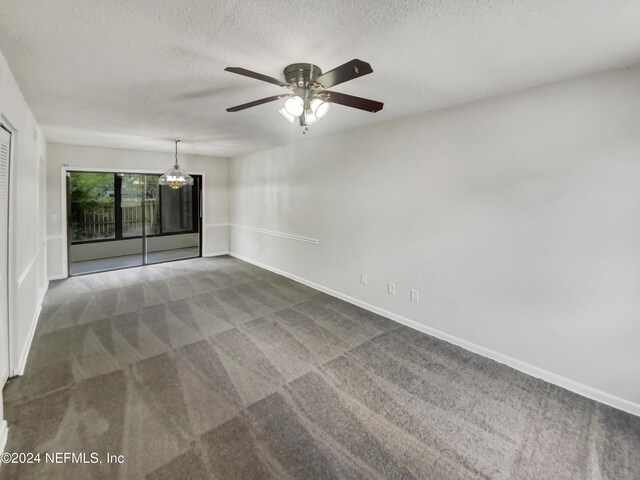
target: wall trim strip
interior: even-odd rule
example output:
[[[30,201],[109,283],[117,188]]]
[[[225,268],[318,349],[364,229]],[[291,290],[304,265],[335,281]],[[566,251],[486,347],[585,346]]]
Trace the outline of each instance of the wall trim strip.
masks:
[[[62,280],[68,278],[68,276],[64,274],[58,274],[60,275],[56,275],[48,276],[47,280],[49,281]]]
[[[214,257],[218,256],[229,255],[230,252],[228,251],[218,251],[220,252],[208,253],[203,253],[202,257]]]
[[[265,229],[243,225],[231,224],[229,225],[233,228],[240,229],[271,235],[309,243],[318,245],[321,242],[317,239],[280,232]]]

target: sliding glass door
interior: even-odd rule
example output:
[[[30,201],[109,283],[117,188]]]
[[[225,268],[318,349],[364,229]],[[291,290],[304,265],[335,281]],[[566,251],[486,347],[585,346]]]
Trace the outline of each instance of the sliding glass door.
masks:
[[[172,189],[166,186],[158,186],[158,177],[148,178],[147,191],[149,201],[153,201],[153,205],[158,206],[154,210],[149,222],[149,231],[146,237],[146,263],[155,263],[192,257],[200,255],[200,215],[199,211],[200,185],[200,177],[194,175],[194,186],[184,186],[179,189]]]
[[[200,209],[201,178],[194,175],[194,185],[175,190],[157,184],[159,175],[135,173],[81,172],[69,171],[67,178],[69,246],[69,274],[74,275],[196,257],[200,255],[201,232]]]

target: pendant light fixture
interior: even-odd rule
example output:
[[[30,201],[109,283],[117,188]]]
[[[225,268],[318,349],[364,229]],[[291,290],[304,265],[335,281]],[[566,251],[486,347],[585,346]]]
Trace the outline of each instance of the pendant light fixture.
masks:
[[[177,147],[179,140],[175,139],[175,163],[172,168],[163,174],[159,179],[158,184],[164,186],[168,186],[173,189],[178,189],[186,185],[192,186],[194,182],[193,178],[181,169],[178,163]]]

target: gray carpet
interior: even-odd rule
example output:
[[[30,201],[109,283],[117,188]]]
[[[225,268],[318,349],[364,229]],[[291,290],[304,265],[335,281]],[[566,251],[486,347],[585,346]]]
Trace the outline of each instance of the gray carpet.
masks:
[[[103,464],[63,464],[3,465],[0,476],[13,479],[309,479],[613,479],[640,479],[640,419],[584,398],[398,324],[284,278],[229,257],[185,261],[73,278],[50,284],[25,374],[5,387],[5,412],[10,428],[7,452],[97,452]],[[106,464],[105,453],[124,455],[123,464]]]

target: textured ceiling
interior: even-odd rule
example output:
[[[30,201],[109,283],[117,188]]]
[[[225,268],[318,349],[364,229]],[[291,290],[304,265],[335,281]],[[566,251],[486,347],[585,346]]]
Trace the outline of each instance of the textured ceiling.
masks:
[[[286,1],[136,0],[0,0],[0,47],[49,141],[97,145],[172,150],[171,137],[184,138],[184,151],[229,156],[303,140],[300,127],[292,126],[278,115],[278,102],[235,113],[227,113],[224,108],[286,91],[279,87],[222,71],[227,66],[239,66],[280,78],[283,67],[294,62],[313,62],[326,71],[355,57],[370,62],[375,73],[338,86],[334,90],[383,101],[386,107],[376,115],[335,105],[324,120],[313,127],[309,135],[318,136],[362,125],[454,105],[575,76],[640,63],[640,2],[636,0],[421,0],[373,1],[362,0]]]

